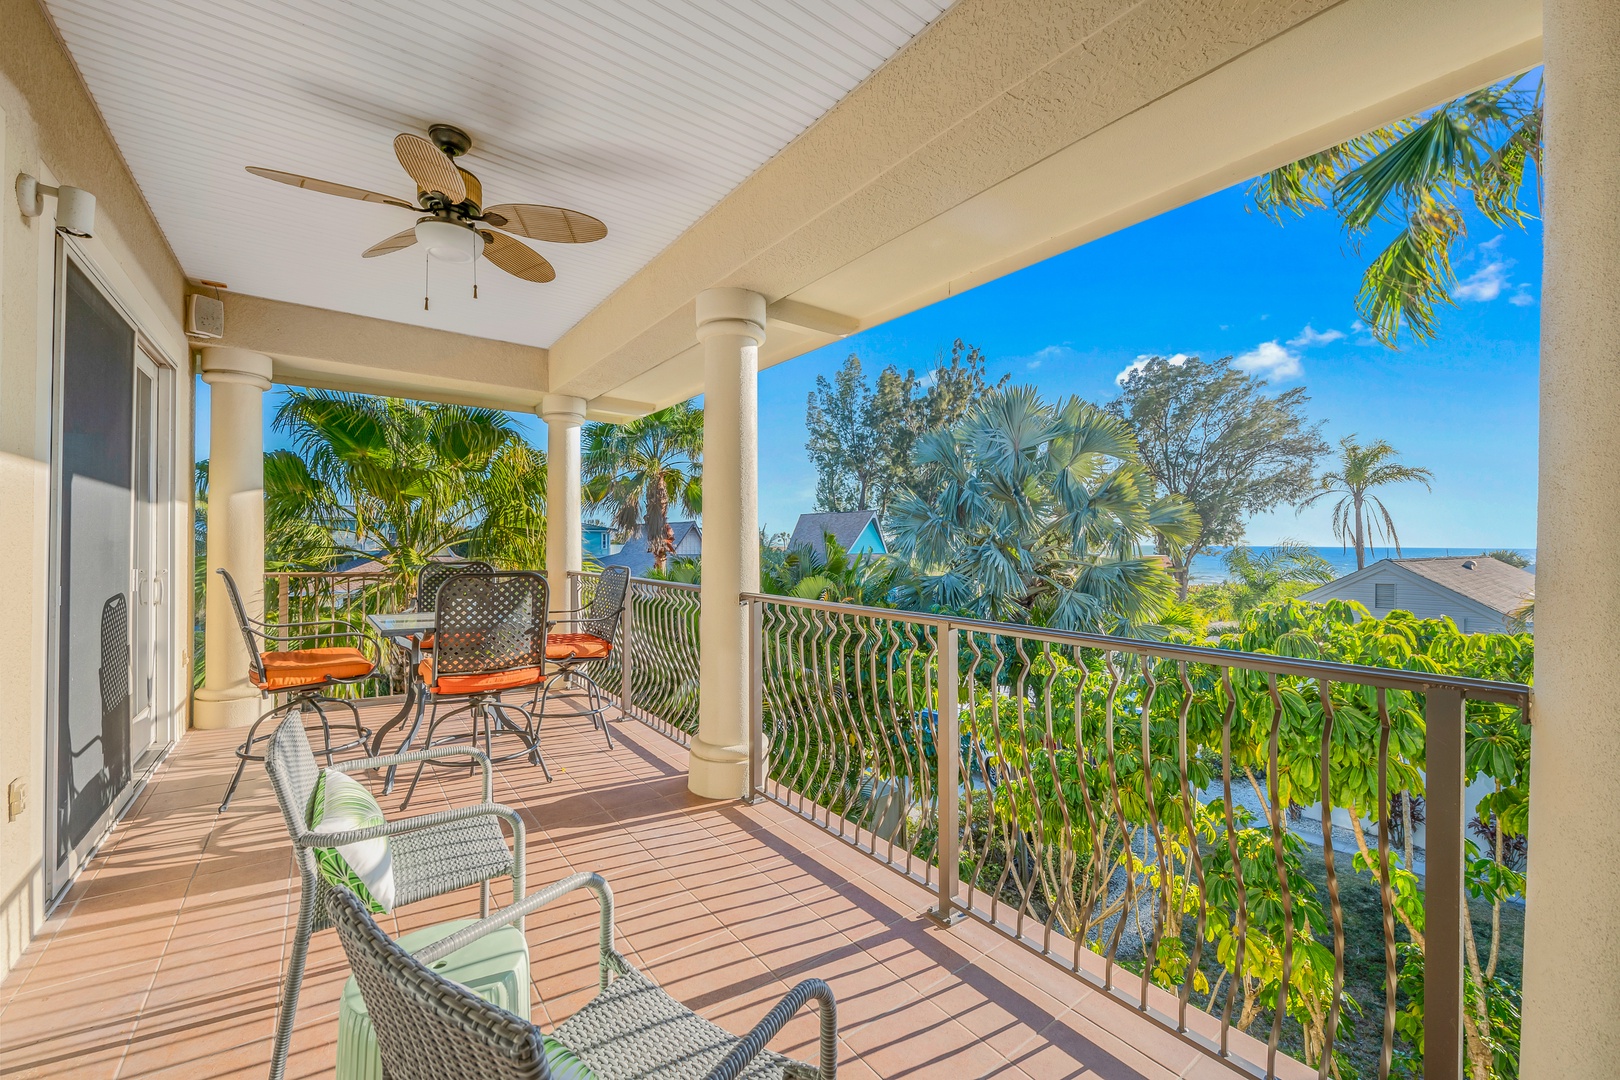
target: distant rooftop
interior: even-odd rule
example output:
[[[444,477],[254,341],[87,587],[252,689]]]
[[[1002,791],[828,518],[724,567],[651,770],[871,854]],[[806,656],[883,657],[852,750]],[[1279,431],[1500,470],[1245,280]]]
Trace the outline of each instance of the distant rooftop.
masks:
[[[851,549],[868,526],[877,522],[877,512],[872,510],[850,512],[809,513],[800,515],[788,546],[792,549],[808,547],[820,555],[825,555],[825,534],[831,534],[838,544],[847,551]]]
[[[1385,560],[1506,615],[1514,613],[1534,593],[1535,577],[1532,573],[1483,555],[1461,557],[1444,557]]]

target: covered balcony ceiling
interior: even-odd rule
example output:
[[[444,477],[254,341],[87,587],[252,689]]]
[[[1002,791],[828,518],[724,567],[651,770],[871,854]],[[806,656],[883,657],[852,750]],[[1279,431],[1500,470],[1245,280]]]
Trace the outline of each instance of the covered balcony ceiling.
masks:
[[[838,0],[796,6],[745,0],[722,7],[693,0],[636,5],[471,0],[451,6],[418,0],[352,6],[300,0],[270,5],[238,0],[200,6],[176,1],[50,0],[48,7],[124,155],[187,273],[261,297],[542,347],[554,341],[877,68],[947,6],[946,0]],[[454,124],[473,136],[473,150],[458,161],[483,183],[487,202],[530,202],[580,209],[608,224],[608,238],[590,245],[535,244],[558,271],[549,285],[519,281],[483,264],[474,302],[468,266],[433,265],[431,310],[423,310],[424,258],[421,247],[362,261],[360,252],[417,220],[409,210],[299,191],[246,173],[245,166],[263,166],[361,187],[414,202],[414,186],[396,161],[390,141],[401,131],[424,135],[432,123]]]
[[[475,0],[449,10],[416,1],[391,8],[230,0],[202,9],[167,0],[135,6],[107,0],[46,0],[68,47],[188,275],[229,283],[225,342],[273,357],[277,381],[532,409],[546,393],[584,399],[598,420],[635,416],[704,391],[693,298],[713,286],[749,289],[768,300],[770,325],[758,362],[764,368],[1011,272],[1541,61],[1538,0],[1306,0],[1260,4],[1020,3],[997,0],[850,0],[793,6],[754,0],[591,5]],[[483,261],[475,301],[468,267],[426,261],[419,246],[364,260],[359,253],[415,222],[409,210],[301,191],[244,172],[254,164],[404,197],[413,194],[389,142],[437,123],[459,125],[474,141],[462,162],[481,179],[488,203],[533,202],[583,210],[608,224],[607,238],[584,245],[533,243],[557,268],[553,283],[518,282]]]

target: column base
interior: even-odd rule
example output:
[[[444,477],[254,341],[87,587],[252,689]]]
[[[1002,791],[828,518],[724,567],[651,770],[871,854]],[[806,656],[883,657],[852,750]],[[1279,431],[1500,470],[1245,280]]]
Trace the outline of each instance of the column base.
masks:
[[[749,764],[746,746],[714,746],[694,738],[690,749],[688,787],[691,793],[702,798],[722,800],[734,800],[742,798],[747,794]]]
[[[249,727],[269,705],[256,690],[231,688],[222,690],[203,688],[194,692],[191,725],[194,729],[209,730]]]

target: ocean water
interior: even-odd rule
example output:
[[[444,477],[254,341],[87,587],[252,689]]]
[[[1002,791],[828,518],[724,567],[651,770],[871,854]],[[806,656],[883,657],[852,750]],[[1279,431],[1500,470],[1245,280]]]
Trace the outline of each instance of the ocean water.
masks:
[[[1201,553],[1193,561],[1190,581],[1194,584],[1220,583],[1228,579],[1228,574],[1223,559],[1226,548]],[[1337,546],[1311,548],[1333,567],[1337,576],[1343,576],[1357,570],[1354,549],[1343,549]],[[1436,547],[1402,547],[1400,557],[1417,558],[1479,555],[1484,549],[1477,547],[1440,548]],[[1368,566],[1381,559],[1397,557],[1393,547],[1368,548],[1367,559]],[[1530,561],[1529,571],[1533,573],[1536,554],[1535,549],[1513,549]]]

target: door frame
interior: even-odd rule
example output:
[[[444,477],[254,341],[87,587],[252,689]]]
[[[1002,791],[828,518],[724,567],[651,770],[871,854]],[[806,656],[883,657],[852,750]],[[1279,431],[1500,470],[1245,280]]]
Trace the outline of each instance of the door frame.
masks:
[[[163,601],[171,612],[176,595],[177,555],[171,509],[175,493],[175,453],[179,443],[175,429],[178,364],[158,342],[81,245],[58,232],[52,274],[52,319],[50,429],[50,507],[48,557],[44,760],[43,869],[46,896],[53,902],[68,886],[114,824],[124,813],[179,735],[182,696],[176,683],[174,619],[166,614],[157,618],[158,654],[154,661],[153,712],[164,719],[157,723],[154,744],[162,751],[147,755],[143,771],[131,760],[132,778],[82,840],[59,865],[56,855],[59,780],[58,771],[61,656],[62,524],[61,488],[66,282],[69,264],[81,272],[134,331],[133,368],[143,354],[156,368],[155,436],[156,501],[153,567],[164,580]],[[132,511],[128,527],[133,535],[136,516]]]

